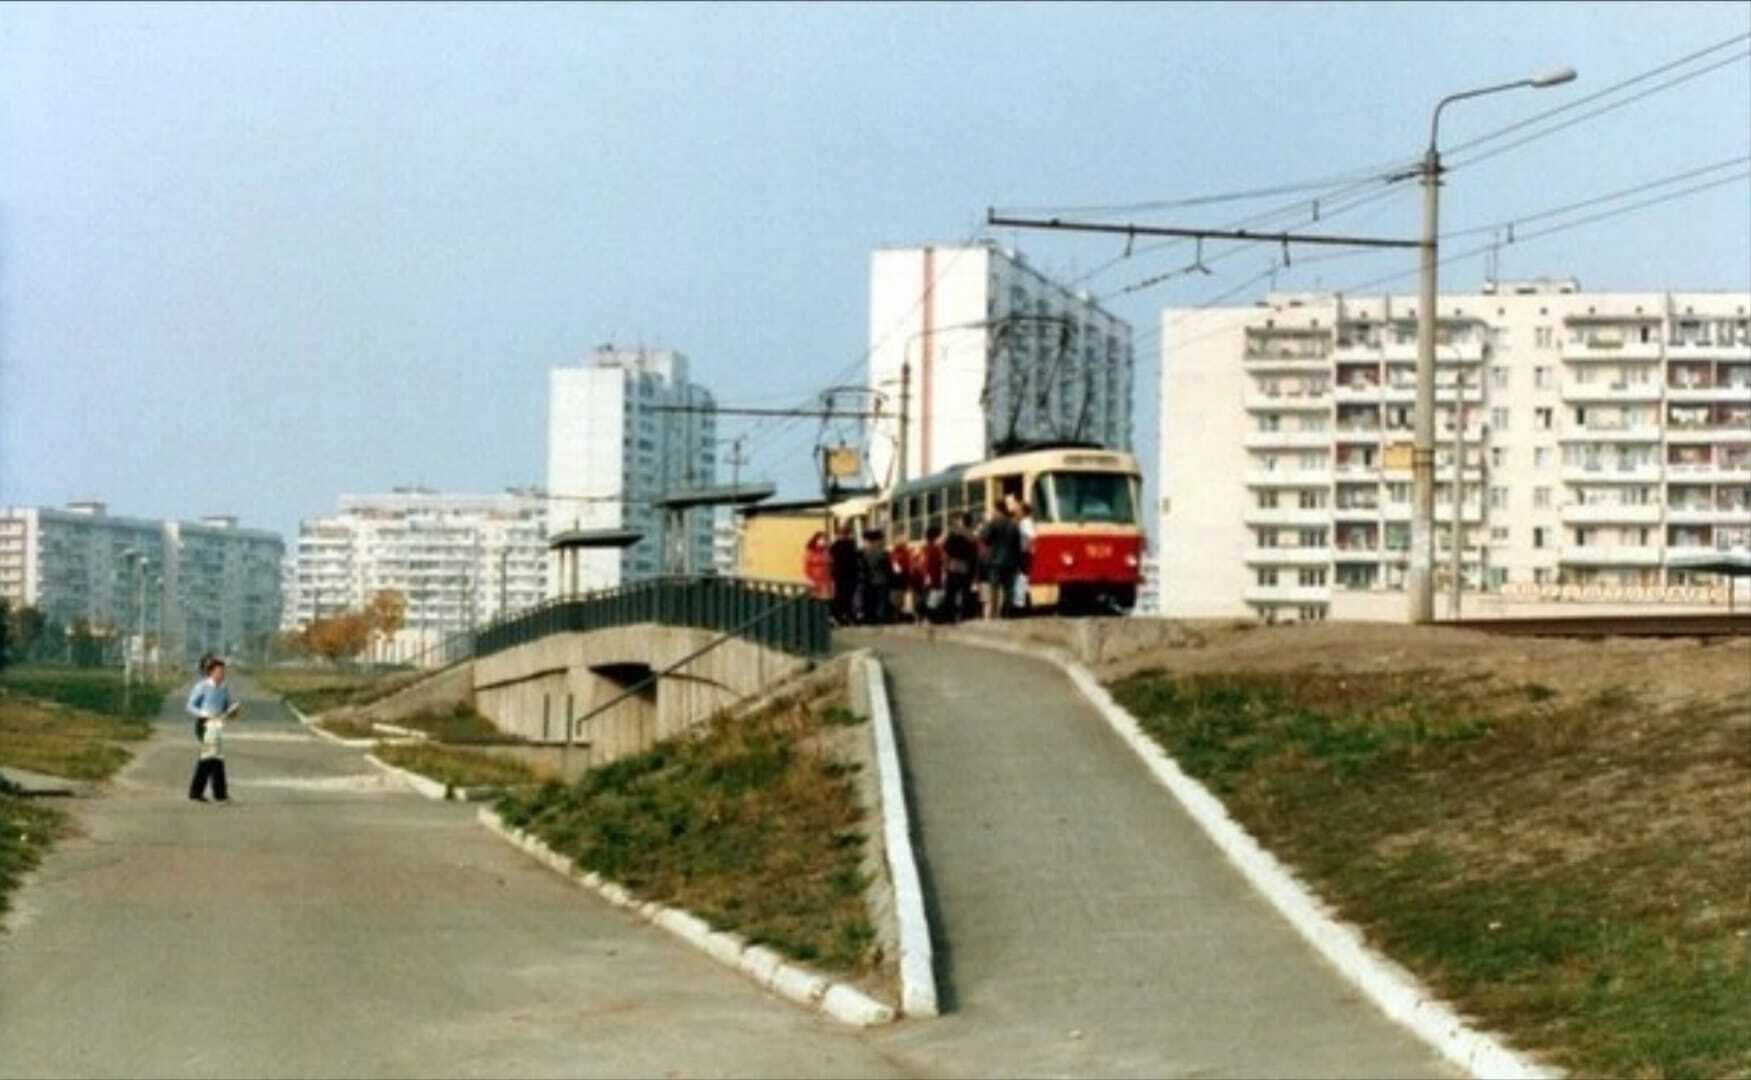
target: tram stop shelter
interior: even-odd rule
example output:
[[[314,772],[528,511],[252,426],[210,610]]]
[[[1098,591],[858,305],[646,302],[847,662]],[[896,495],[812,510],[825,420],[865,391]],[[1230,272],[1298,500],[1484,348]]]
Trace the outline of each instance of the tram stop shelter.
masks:
[[[698,488],[670,494],[654,500],[653,505],[664,514],[664,569],[666,574],[690,576],[697,570],[692,564],[691,524],[693,512],[699,508],[722,506],[746,507],[770,498],[777,492],[774,485],[767,483],[754,485],[735,485]]]
[[[623,549],[638,543],[644,536],[640,531],[623,529],[600,529],[582,530],[574,529],[555,534],[549,538],[548,549],[558,554],[558,594],[562,596],[574,596],[581,592],[580,585],[581,552],[590,550]]]
[[[1731,552],[1717,552],[1704,555],[1674,557],[1667,562],[1668,569],[1718,574],[1727,578],[1728,614],[1732,614],[1734,609],[1734,595],[1737,590],[1736,578],[1751,578],[1751,555]]]

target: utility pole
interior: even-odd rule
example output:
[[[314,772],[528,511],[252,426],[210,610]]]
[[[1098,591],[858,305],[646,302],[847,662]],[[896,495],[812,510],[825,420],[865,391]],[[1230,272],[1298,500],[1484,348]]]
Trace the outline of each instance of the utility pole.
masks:
[[[1419,243],[1420,281],[1418,311],[1417,395],[1413,465],[1414,500],[1409,571],[1407,576],[1408,612],[1411,623],[1425,624],[1434,620],[1434,589],[1433,572],[1434,392],[1438,249],[1438,192],[1442,168],[1438,147],[1438,127],[1441,111],[1455,101],[1522,87],[1544,88],[1572,81],[1577,75],[1572,68],[1562,67],[1520,80],[1447,95],[1438,102],[1431,117],[1430,137],[1419,172],[1424,191],[1422,236]]]
[[[902,361],[901,372],[898,423],[898,458],[897,483],[905,483],[909,462],[909,441],[910,375],[911,371],[909,362]]]
[[[1465,447],[1464,373],[1462,368],[1456,373],[1454,410],[1455,428],[1454,513],[1451,531],[1452,552],[1451,557],[1452,582],[1451,589],[1452,600],[1451,619],[1458,620],[1460,616],[1462,585],[1464,535],[1463,510]]]

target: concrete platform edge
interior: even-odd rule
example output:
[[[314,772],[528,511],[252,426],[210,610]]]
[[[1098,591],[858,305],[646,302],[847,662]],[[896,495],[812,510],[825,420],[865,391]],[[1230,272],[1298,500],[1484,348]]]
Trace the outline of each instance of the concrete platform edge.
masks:
[[[1224,804],[1201,783],[1184,773],[1176,763],[1109,694],[1090,670],[1060,650],[998,641],[981,634],[951,634],[951,641],[1048,662],[1063,670],[1084,697],[1177,800],[1223,854],[1303,938],[1389,1018],[1403,1026],[1446,1059],[1475,1076],[1501,1080],[1551,1080],[1566,1074],[1535,1062],[1506,1046],[1497,1036],[1474,1028],[1400,964],[1371,948],[1358,928],[1335,917],[1328,906],[1230,816]]]
[[[481,806],[476,818],[483,827],[575,884],[665,930],[725,966],[729,967],[774,993],[847,1025],[865,1027],[889,1023],[898,1017],[895,1009],[868,996],[863,991],[781,958],[767,948],[749,945],[741,936],[726,931],[712,931],[707,923],[687,911],[637,899],[622,887],[591,874],[580,874],[570,859],[551,850],[536,836],[505,824],[496,811]]]

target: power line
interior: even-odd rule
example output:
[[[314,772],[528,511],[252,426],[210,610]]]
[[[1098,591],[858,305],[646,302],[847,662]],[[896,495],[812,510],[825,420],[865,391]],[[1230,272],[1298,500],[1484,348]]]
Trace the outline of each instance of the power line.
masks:
[[[1449,153],[1458,153],[1490,141],[1545,119],[1579,107],[1635,84],[1657,76],[1710,54],[1751,38],[1751,33],[1743,33],[1734,36],[1601,89],[1592,93],[1538,113],[1450,148]]]
[[[1318,179],[1226,193],[1142,202],[1072,206],[1031,206],[1002,208],[1009,214],[1036,213],[1144,213],[1239,201],[1246,201],[1300,192],[1329,190],[1347,185],[1385,181],[1391,176],[1416,163],[1410,159],[1399,159],[1367,168]]]
[[[1440,234],[1443,240],[1513,228],[1523,224],[1548,218],[1622,198],[1751,161],[1751,153],[1669,176],[1574,203],[1488,225],[1484,225]]]
[[[1751,58],[1750,49],[1691,72],[1680,75],[1623,99],[1613,102],[1468,158],[1463,159],[1445,167],[1444,172],[1471,166],[1586,121],[1616,110],[1720,68]]]

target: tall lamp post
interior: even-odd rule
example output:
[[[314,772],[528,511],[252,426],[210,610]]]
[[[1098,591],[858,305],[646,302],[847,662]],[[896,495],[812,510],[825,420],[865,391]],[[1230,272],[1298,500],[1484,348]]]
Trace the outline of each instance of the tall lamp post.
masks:
[[[1431,121],[1431,132],[1421,171],[1424,190],[1422,239],[1420,245],[1420,291],[1418,313],[1417,398],[1413,458],[1414,509],[1407,590],[1411,623],[1425,624],[1434,620],[1434,469],[1435,355],[1438,247],[1438,192],[1441,167],[1438,146],[1438,125],[1442,109],[1452,102],[1523,87],[1542,88],[1563,84],[1576,79],[1574,68],[1562,67],[1519,80],[1448,95],[1437,103]]]

